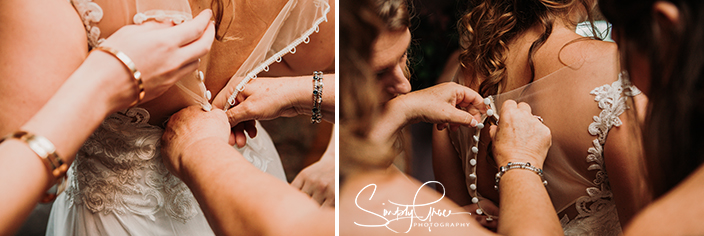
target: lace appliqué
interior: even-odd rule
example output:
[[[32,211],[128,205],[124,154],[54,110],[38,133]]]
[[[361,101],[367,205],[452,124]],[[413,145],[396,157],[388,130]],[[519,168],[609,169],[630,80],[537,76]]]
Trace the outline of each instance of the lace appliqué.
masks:
[[[91,48],[95,47],[104,41],[106,39],[100,39],[101,31],[96,25],[98,23],[102,20],[103,16],[103,11],[101,7],[96,3],[92,2],[92,0],[71,0],[71,3],[76,10],[80,16],[83,22],[86,31],[88,43]]]
[[[109,116],[91,136],[79,151],[70,172],[72,175],[66,193],[71,206],[76,205],[83,205],[94,213],[113,214],[122,214],[129,213],[146,216],[155,221],[155,214],[161,210],[165,210],[167,215],[184,223],[196,215],[198,205],[193,195],[184,183],[170,173],[163,164],[160,154],[160,139],[163,132],[161,128],[147,124],[149,117],[148,112],[141,108],[133,108]]]
[[[621,227],[607,173],[605,169],[603,154],[603,149],[609,130],[614,126],[618,127],[623,124],[619,117],[628,107],[626,101],[629,96],[635,96],[641,92],[633,86],[623,86],[622,82],[625,75],[621,74],[618,80],[609,85],[603,85],[591,91],[590,95],[595,95],[594,99],[602,110],[599,115],[593,117],[594,122],[589,125],[588,130],[591,135],[596,136],[592,143],[593,147],[589,148],[586,161],[591,164],[587,169],[598,171],[593,182],[594,186],[586,189],[587,195],[578,198],[575,205],[578,215],[571,221],[566,214],[561,220],[565,235],[620,235]]]

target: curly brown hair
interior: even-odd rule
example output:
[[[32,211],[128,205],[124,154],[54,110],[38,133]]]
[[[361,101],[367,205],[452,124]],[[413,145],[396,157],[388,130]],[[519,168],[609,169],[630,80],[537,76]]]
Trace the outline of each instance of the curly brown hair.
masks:
[[[589,22],[593,22],[595,15],[594,8],[590,6],[589,0],[472,0],[469,5],[468,12],[461,17],[458,27],[462,49],[460,53],[460,64],[473,74],[467,85],[481,81],[478,91],[483,97],[501,92],[506,83],[507,74],[505,61],[507,61],[508,45],[511,40],[536,24],[542,25],[544,31],[540,37],[531,44],[528,60],[531,71],[531,82],[535,75],[533,57],[536,51],[545,43],[552,32],[553,24],[557,18],[566,16],[576,6],[580,6],[586,10]],[[571,22],[575,25],[579,22]]]

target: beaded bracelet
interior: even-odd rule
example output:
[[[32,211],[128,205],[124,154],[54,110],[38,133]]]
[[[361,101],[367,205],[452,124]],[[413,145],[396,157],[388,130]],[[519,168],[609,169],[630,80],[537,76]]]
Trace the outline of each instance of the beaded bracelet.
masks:
[[[69,166],[62,160],[56,152],[55,146],[46,138],[23,131],[17,131],[0,139],[0,143],[8,139],[17,139],[27,144],[33,152],[35,152],[40,158],[48,170],[57,182],[57,188],[55,193],[48,193],[42,198],[41,202],[44,203],[52,201],[63,191],[65,176]]]
[[[524,169],[529,170],[535,173],[540,176],[544,186],[547,186],[548,182],[545,179],[543,174],[543,170],[537,167],[532,166],[529,161],[525,163],[519,162],[510,162],[505,166],[503,166],[499,168],[499,172],[496,174],[495,179],[495,183],[494,187],[497,192],[499,189],[499,183],[501,178],[507,171],[515,169]]]
[[[131,73],[132,77],[136,82],[139,90],[138,99],[131,104],[130,103],[130,107],[133,107],[138,104],[142,101],[145,95],[145,90],[141,76],[141,72],[137,70],[134,62],[125,54],[120,51],[114,49],[109,47],[103,46],[99,46],[93,49],[102,51],[107,53],[113,56],[119,60]]]
[[[323,72],[315,71],[313,75],[313,106],[312,111],[313,113],[311,119],[311,123],[320,123],[322,119],[322,111],[321,106],[322,102],[323,84]]]

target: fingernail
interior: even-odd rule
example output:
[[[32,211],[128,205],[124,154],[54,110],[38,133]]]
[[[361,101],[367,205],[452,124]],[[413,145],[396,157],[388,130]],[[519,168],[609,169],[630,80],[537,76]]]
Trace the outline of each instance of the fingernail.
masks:
[[[476,127],[477,123],[478,122],[474,119],[473,118],[471,122],[470,123],[471,128],[472,127]]]

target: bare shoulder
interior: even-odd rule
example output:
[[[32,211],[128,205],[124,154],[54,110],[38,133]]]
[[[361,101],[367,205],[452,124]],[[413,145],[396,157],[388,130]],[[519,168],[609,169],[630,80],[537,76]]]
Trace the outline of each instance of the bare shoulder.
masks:
[[[8,129],[14,129],[26,120],[48,100],[58,88],[81,63],[87,54],[87,48],[85,32],[80,18],[68,1],[44,0],[29,1],[19,0],[5,0],[0,2],[0,23],[0,56],[0,78],[0,108],[4,111],[0,117],[0,121],[7,125],[0,130],[4,132]]]
[[[580,38],[566,43],[561,50],[559,56],[562,62],[567,65],[577,64],[586,61],[602,60],[606,58],[614,58],[618,53],[618,49],[616,43],[585,38]]]

